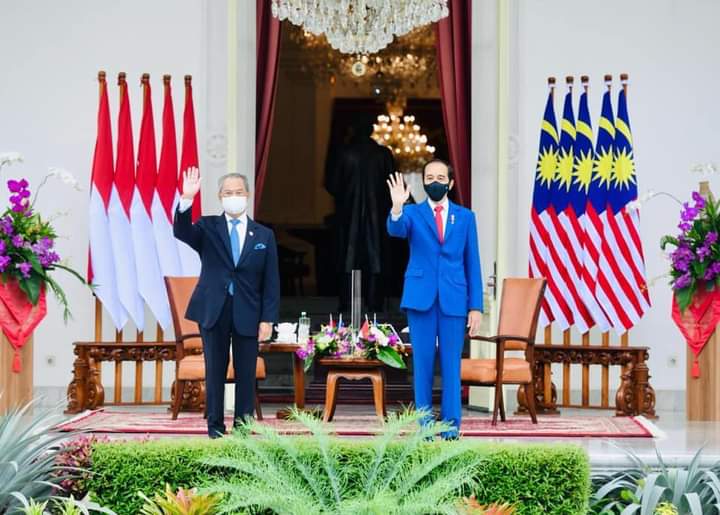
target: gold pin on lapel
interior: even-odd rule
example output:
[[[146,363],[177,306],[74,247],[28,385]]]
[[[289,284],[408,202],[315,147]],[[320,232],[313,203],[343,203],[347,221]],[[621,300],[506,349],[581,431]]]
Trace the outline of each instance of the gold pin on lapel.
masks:
[[[251,236],[253,236],[254,235],[252,231],[250,231],[249,234]]]

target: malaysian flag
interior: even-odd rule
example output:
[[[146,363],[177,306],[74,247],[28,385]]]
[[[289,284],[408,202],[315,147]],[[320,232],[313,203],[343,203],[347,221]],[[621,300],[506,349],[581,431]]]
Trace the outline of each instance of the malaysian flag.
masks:
[[[585,305],[591,313],[595,326],[605,333],[610,327],[610,323],[605,312],[595,296],[600,246],[589,236],[588,231],[589,218],[586,212],[589,191],[592,185],[595,156],[593,149],[593,134],[588,102],[587,84],[588,80],[586,76],[582,78],[585,89],[580,97],[576,126],[576,135],[574,149],[575,156],[574,179],[571,197],[572,215],[576,216],[577,222],[574,228],[582,247],[579,255],[582,263],[580,277],[579,288]]]
[[[608,90],[604,93],[596,147],[596,157],[593,180],[590,186],[586,214],[585,227],[590,245],[585,256],[585,265],[594,284],[595,296],[616,332],[622,333],[633,327],[649,307],[649,299],[645,282],[644,264],[638,230],[637,210],[626,205],[637,197],[637,186],[635,174],[629,121],[625,93],[621,90],[618,105],[618,121],[613,119],[613,115],[608,80]],[[596,255],[591,254],[593,249],[597,251]]]
[[[529,260],[529,276],[534,277],[543,277],[547,279],[547,286],[540,316],[540,325],[544,327],[553,321],[563,330],[569,328],[574,323],[573,312],[567,302],[568,296],[558,269],[559,258],[553,248],[551,238],[544,221],[548,219],[547,210],[552,209],[551,200],[551,189],[556,177],[558,161],[558,135],[553,103],[554,80],[552,78],[541,127],[539,147],[532,202],[529,245],[530,249]]]
[[[568,78],[568,91],[565,96],[559,146],[557,173],[551,187],[551,205],[540,218],[549,234],[551,242],[548,260],[554,261],[554,266],[559,275],[554,279],[573,313],[574,324],[582,334],[594,324],[592,318],[583,301],[579,288],[581,284],[582,266],[582,245],[583,233],[571,202],[571,190],[578,188],[573,184],[575,128],[574,114],[572,104],[572,78]]]

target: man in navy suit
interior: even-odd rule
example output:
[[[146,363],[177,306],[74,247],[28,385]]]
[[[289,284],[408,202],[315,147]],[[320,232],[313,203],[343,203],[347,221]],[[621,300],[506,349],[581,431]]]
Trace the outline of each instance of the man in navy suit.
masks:
[[[203,216],[193,224],[190,209],[194,196],[200,191],[200,178],[196,167],[184,172],[183,191],[175,216],[174,229],[175,237],[191,246],[200,255],[202,267],[198,283],[189,303],[186,318],[199,324],[202,338],[206,375],[206,396],[208,431],[210,437],[215,438],[224,434],[224,388],[231,344],[235,379],[235,421],[251,418],[254,410],[256,362],[258,354],[258,342],[271,338],[273,323],[277,321],[280,295],[277,248],[273,232],[249,218],[246,213],[249,188],[246,176],[233,173],[223,176],[219,182],[219,197],[225,213],[218,216]]]
[[[483,306],[483,297],[476,222],[473,212],[448,200],[447,195],[454,185],[452,169],[443,161],[434,159],[426,163],[423,172],[424,187],[429,200],[419,204],[404,206],[410,194],[400,173],[395,173],[388,181],[393,206],[387,220],[387,229],[391,236],[409,239],[410,257],[406,271],[401,307],[407,311],[413,355],[415,406],[419,410],[432,411],[432,388],[436,351],[439,356],[442,381],[441,408],[441,419],[453,426],[452,430],[444,434],[444,438],[457,438],[461,419],[461,395],[460,366],[466,326],[472,336],[479,331]]]

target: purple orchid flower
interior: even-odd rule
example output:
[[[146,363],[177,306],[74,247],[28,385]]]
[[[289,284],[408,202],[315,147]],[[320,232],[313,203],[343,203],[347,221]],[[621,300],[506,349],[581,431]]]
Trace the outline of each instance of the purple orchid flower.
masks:
[[[29,278],[30,276],[30,272],[32,268],[32,265],[28,262],[23,262],[16,264],[16,268],[20,270],[21,273],[24,278]]]
[[[691,277],[689,273],[686,273],[681,276],[680,276],[675,280],[674,285],[673,285],[675,289],[683,289],[689,286],[691,282]]]

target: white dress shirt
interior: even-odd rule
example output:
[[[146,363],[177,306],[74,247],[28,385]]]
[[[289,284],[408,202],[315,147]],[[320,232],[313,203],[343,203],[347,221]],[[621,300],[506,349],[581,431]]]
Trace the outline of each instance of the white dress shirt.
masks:
[[[247,221],[248,219],[246,211],[236,219],[240,221],[236,229],[237,230],[239,239],[239,245],[240,255],[242,252],[247,232]],[[182,213],[191,207],[194,201],[192,200],[181,198],[177,209]],[[225,212],[226,224],[230,236],[233,226],[232,222],[233,218]]]
[[[439,202],[435,202],[428,198],[427,202],[431,208],[433,219],[435,218],[435,207],[439,205],[443,206],[443,210],[441,212],[442,223],[443,233],[443,237],[444,237],[447,224],[449,203],[447,196],[446,196]],[[391,219],[396,222],[402,216],[402,212],[398,215],[397,215],[391,211]]]

